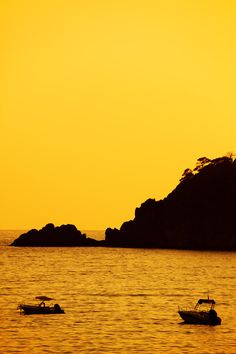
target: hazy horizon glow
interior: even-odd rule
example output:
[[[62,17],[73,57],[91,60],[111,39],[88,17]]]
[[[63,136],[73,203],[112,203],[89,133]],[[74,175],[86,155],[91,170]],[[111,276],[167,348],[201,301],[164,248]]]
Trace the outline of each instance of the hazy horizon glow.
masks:
[[[134,209],[148,198],[162,199],[177,185],[184,168],[194,166],[197,158],[204,156],[215,158],[235,150],[236,112],[235,93],[236,71],[235,67],[236,55],[235,39],[236,35],[236,4],[232,1],[177,1],[173,0],[147,1],[86,1],[64,0],[20,1],[9,0],[0,4],[1,52],[1,83],[0,128],[1,172],[0,176],[1,208],[0,228],[28,229],[41,227],[50,221],[56,224],[73,223],[80,229],[103,229],[107,227],[120,227],[122,222],[134,217]]]

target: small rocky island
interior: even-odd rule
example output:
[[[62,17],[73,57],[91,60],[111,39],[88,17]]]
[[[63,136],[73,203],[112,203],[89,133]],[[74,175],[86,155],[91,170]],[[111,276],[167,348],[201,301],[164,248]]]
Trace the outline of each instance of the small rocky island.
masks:
[[[58,246],[56,247],[87,246],[97,246],[99,241],[87,237],[86,234],[82,234],[81,231],[77,230],[76,226],[71,224],[63,225],[55,227],[51,222],[39,230],[33,229],[19,236],[11,245],[14,246],[19,246],[42,247],[53,247]]]
[[[236,161],[232,154],[211,160],[206,157],[199,158],[194,169],[187,168],[184,172],[177,187],[163,200],[148,199],[135,210],[135,216],[133,220],[124,222],[119,230],[110,228],[106,228],[105,240],[99,241],[87,237],[73,225],[64,225],[56,227],[52,224],[48,224],[39,231],[34,229],[22,235],[11,244],[15,246],[88,246],[150,248],[186,249],[193,250],[236,250]]]

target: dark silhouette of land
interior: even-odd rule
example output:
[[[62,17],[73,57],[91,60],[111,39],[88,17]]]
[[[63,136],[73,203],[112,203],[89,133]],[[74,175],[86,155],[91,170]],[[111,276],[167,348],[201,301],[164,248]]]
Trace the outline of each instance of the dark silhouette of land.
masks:
[[[188,169],[185,170],[179,184],[165,199],[158,201],[154,199],[149,199],[142,204],[141,207],[135,210],[135,216],[134,220],[124,222],[120,230],[108,228],[106,231],[106,244],[109,245],[123,247],[145,247],[199,250],[209,249],[214,250],[236,250],[236,161],[230,156],[218,158],[211,160],[205,157],[198,159],[197,164],[194,170]]]
[[[236,250],[236,161],[231,155],[218,158],[212,160],[204,157],[198,159],[196,167],[192,170],[188,168],[184,172],[178,186],[163,200],[148,199],[135,210],[135,218],[122,224],[120,230],[107,228],[105,240],[99,241],[87,238],[72,225],[63,225],[59,227],[55,227],[51,224],[46,225],[41,231],[32,230],[16,239],[12,245],[17,246],[94,246],[123,247],[162,248],[198,250]]]
[[[62,225],[57,227],[55,227],[51,222],[44,227],[40,230],[33,229],[19,236],[11,245],[16,246],[47,247],[56,246],[60,247],[65,246],[63,247],[74,246],[97,246],[98,241],[87,237],[86,234],[82,234],[81,231],[77,230],[76,226],[70,224],[66,225]]]

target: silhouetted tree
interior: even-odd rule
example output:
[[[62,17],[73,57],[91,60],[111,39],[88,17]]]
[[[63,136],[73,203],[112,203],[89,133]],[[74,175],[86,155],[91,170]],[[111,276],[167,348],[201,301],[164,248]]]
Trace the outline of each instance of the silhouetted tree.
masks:
[[[196,168],[195,166],[194,171],[197,171],[198,172],[208,164],[211,162],[211,159],[210,159],[206,157],[202,157],[198,159],[197,158]]]
[[[194,175],[191,169],[187,168],[188,169],[185,169],[180,180],[181,181],[186,180],[184,179],[190,178]]]

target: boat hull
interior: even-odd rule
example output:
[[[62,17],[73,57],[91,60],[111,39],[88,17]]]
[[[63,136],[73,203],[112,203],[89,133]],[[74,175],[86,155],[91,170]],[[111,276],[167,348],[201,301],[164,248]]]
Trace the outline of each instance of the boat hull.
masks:
[[[209,312],[201,311],[193,311],[195,310],[189,311],[179,310],[178,312],[180,316],[184,321],[185,323],[192,324],[202,324],[217,325],[221,324],[221,319],[217,316],[213,316],[209,315]]]
[[[59,307],[61,306],[48,306],[42,307],[44,306],[25,305],[19,305],[19,309],[26,315],[37,314],[64,314],[64,310]]]

